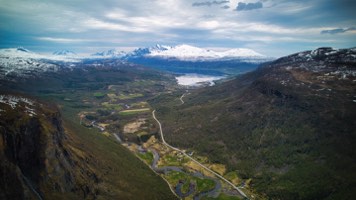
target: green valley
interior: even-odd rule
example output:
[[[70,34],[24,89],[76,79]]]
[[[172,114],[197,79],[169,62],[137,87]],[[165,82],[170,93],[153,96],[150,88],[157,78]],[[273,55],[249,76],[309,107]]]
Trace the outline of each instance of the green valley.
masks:
[[[1,81],[0,114],[6,113],[1,120],[2,136],[0,143],[2,159],[6,161],[1,167],[15,175],[8,180],[1,182],[4,199],[16,194],[24,198],[79,199],[108,199],[112,198],[135,199],[329,199],[339,198],[343,199],[353,196],[354,172],[355,165],[352,145],[355,141],[354,123],[355,115],[353,111],[355,107],[353,92],[355,87],[352,72],[354,61],[338,61],[350,54],[351,50],[343,50],[333,54],[324,54],[330,50],[321,48],[311,61],[306,59],[308,52],[291,55],[263,65],[255,71],[225,80],[218,81],[215,86],[187,87],[177,85],[174,74],[165,73],[134,65],[129,66],[116,60],[87,61],[72,68],[64,67],[65,63],[59,63],[61,70],[23,78],[10,77]],[[16,137],[20,148],[26,149],[38,145],[40,150],[29,149],[37,163],[21,164],[28,156],[17,155],[18,147],[13,145],[10,138]],[[39,140],[26,136],[27,131],[36,132],[36,127],[40,127]],[[42,176],[32,176],[31,166]],[[21,141],[28,141],[31,146],[23,146]],[[38,113],[34,110],[32,101],[36,102]],[[20,183],[22,187],[13,187],[15,182]],[[15,118],[24,119],[14,124]],[[318,66],[322,60],[324,66]]]

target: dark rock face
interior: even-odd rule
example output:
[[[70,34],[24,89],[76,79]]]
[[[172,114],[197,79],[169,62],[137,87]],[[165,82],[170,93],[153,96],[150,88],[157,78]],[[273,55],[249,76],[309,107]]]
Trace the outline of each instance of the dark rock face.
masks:
[[[27,123],[22,125],[14,132],[5,128],[5,131],[2,136],[4,141],[5,147],[4,152],[7,159],[12,163],[19,166],[20,170],[24,173],[25,176],[31,176],[34,181],[38,182],[39,172],[44,168],[44,164],[45,163],[41,162],[43,155],[40,154],[44,150],[42,146],[36,144],[40,139],[41,135],[40,124],[39,120],[35,118],[31,118]]]
[[[47,194],[70,192],[78,193],[85,198],[92,194],[92,188],[87,185],[81,185],[77,183],[80,179],[76,179],[77,173],[72,156],[65,146],[66,138],[64,130],[62,126],[60,114],[56,109],[41,105],[24,98],[12,96],[13,101],[17,101],[16,106],[11,106],[11,101],[3,100],[0,104],[1,111],[0,128],[0,178],[0,199],[41,199],[49,196]],[[88,171],[83,171],[84,178],[93,179],[88,175],[96,177],[94,173]],[[31,109],[33,113],[26,112]],[[5,96],[3,99],[10,98]]]

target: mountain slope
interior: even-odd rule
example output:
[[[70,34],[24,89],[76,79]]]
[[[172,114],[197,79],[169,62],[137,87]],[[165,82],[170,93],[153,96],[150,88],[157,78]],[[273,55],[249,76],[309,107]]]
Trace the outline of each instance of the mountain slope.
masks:
[[[0,187],[2,199],[54,198],[58,198],[61,194],[70,198],[80,197],[87,198],[94,198],[98,190],[96,185],[99,181],[96,173],[85,163],[81,161],[78,162],[79,158],[72,152],[73,147],[68,144],[67,136],[62,126],[60,115],[53,107],[45,106],[31,99],[16,95],[0,95],[1,118],[0,122],[0,126],[2,130],[0,140],[0,146],[1,170],[2,176]]]
[[[63,123],[61,115],[55,107],[39,102],[30,98],[12,94],[1,94],[0,99],[0,125],[1,129],[0,136],[0,173],[1,177],[0,184],[0,199],[107,199],[111,198],[128,199],[171,199],[175,198],[164,181],[150,170],[122,146],[100,135],[94,134],[87,130],[81,130],[81,127],[75,126],[69,120]],[[151,184],[156,186],[151,188]]]
[[[335,50],[330,48],[321,48],[313,51],[307,51],[281,58],[252,72],[225,83],[193,92],[185,97],[185,104],[178,106],[172,106],[181,94],[158,97],[151,102],[157,109],[157,114],[163,124],[168,142],[173,145],[199,151],[209,157],[212,161],[227,164],[230,170],[236,170],[242,179],[246,180],[249,186],[270,199],[348,199],[355,196],[356,181],[356,153],[353,146],[356,142],[356,115],[354,111],[356,107],[356,49]]]

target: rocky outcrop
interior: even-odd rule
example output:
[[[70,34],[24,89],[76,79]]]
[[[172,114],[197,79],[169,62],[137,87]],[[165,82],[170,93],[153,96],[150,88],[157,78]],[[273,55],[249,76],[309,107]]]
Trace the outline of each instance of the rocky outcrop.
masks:
[[[73,153],[70,150],[70,146],[67,142],[66,135],[62,125],[60,113],[55,107],[51,107],[26,98],[15,95],[1,95],[0,100],[0,173],[0,199],[52,199],[57,197],[66,198],[61,195],[71,193],[82,198],[87,198],[94,199],[96,191],[95,184],[99,181],[95,174],[85,167],[85,163],[80,163]]]

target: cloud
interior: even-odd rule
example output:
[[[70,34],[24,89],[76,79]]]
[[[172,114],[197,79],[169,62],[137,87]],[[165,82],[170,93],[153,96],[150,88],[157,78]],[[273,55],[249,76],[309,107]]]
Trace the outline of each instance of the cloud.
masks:
[[[171,45],[186,43],[194,44],[198,46],[239,47],[253,43],[269,44],[268,49],[280,49],[281,44],[287,52],[302,50],[316,46],[333,46],[338,48],[356,45],[356,29],[351,27],[356,27],[354,10],[356,5],[352,0],[300,0],[296,1],[288,0],[160,0],[143,1],[139,0],[122,1],[112,0],[85,0],[75,1],[67,0],[59,1],[25,0],[0,0],[0,47],[7,47],[25,45],[33,45],[26,47],[53,51],[62,46],[70,48],[72,45],[78,47],[77,51],[86,50],[89,44],[93,48],[97,48],[126,46],[135,47],[150,46],[156,43]],[[239,12],[258,9],[258,15],[254,12]],[[321,37],[321,33],[328,37]],[[238,12],[229,12],[231,9]]]
[[[247,3],[239,2],[237,8],[236,6],[236,11],[245,11],[257,9],[263,8],[263,6],[262,2],[251,3]]]
[[[228,3],[231,1],[226,0],[223,0],[219,1],[212,1],[200,2],[196,2],[191,5],[194,7],[202,6],[206,6],[219,5]]]
[[[91,40],[79,39],[63,38],[46,37],[38,37],[35,39],[39,40],[52,42],[61,43],[67,43],[82,42],[88,42]]]
[[[349,31],[353,31],[356,30],[356,27],[352,27],[348,28],[339,28],[335,29],[323,30],[319,33],[322,34],[329,34],[333,35],[335,34],[344,33]]]
[[[92,29],[106,30],[113,31],[117,31],[134,32],[149,32],[149,29],[141,27],[134,27],[123,24],[117,23],[113,23],[96,19],[92,18],[87,20],[83,23],[87,28]]]

